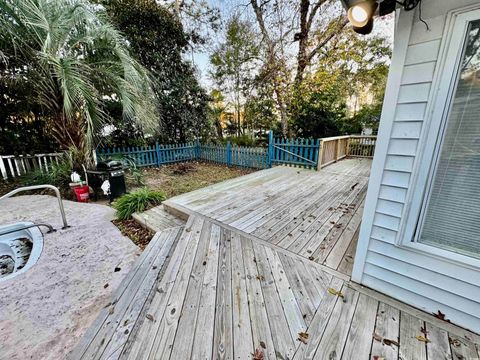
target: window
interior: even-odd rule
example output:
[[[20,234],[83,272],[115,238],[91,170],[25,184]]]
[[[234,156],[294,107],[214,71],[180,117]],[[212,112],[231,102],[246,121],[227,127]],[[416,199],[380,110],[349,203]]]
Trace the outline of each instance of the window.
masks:
[[[480,258],[480,20],[469,21],[464,42],[461,56],[457,62],[457,68],[453,83],[454,87],[449,103],[446,119],[442,127],[437,147],[437,154],[435,160],[435,166],[432,170],[423,208],[417,228],[417,242],[476,258]]]

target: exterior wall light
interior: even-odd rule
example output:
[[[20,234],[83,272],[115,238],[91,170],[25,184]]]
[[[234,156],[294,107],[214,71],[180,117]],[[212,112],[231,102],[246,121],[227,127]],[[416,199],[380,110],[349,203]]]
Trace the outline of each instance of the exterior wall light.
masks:
[[[349,7],[347,11],[347,15],[350,22],[355,28],[362,28],[366,26],[373,17],[378,5],[375,1],[361,1]]]
[[[414,8],[419,1],[420,0],[404,0],[404,2],[398,2],[395,0],[341,0],[342,3],[347,12],[347,16],[353,27],[354,31],[360,34],[368,34],[373,30],[374,16],[378,15],[382,16],[390,13],[394,11],[397,4],[403,6],[414,3]]]

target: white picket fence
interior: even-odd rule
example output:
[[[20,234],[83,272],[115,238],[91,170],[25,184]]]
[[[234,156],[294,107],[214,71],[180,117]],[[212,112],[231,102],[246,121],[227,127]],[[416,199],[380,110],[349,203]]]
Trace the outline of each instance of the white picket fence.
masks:
[[[39,169],[43,172],[48,172],[53,162],[58,163],[60,157],[63,153],[48,153],[46,154],[22,155],[17,156],[13,155],[0,155],[0,171],[4,180],[6,180],[27,174],[28,173]]]

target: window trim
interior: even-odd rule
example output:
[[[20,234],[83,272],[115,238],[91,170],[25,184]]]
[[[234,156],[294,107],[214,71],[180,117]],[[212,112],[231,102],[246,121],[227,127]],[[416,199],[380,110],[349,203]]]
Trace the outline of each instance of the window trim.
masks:
[[[430,191],[438,163],[438,159],[452,105],[452,98],[455,93],[459,67],[467,34],[468,25],[472,21],[480,19],[480,5],[477,4],[466,8],[454,10],[448,14],[440,49],[435,77],[432,83],[432,92],[429,98],[429,106],[426,113],[418,150],[419,156],[414,169],[412,182],[410,187],[404,212],[406,220],[400,230],[396,240],[396,246],[405,247],[422,254],[440,258],[444,261],[454,262],[459,265],[473,268],[477,270],[480,269],[480,259],[457,253],[431,245],[417,242],[419,225],[423,220],[424,211],[429,201],[426,194],[430,195]]]

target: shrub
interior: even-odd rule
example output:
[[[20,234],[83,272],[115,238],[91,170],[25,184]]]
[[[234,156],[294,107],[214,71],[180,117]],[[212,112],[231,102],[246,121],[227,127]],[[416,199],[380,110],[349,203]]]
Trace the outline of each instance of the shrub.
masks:
[[[69,189],[70,176],[72,171],[72,161],[71,157],[67,153],[60,158],[58,163],[52,163],[48,172],[43,171],[43,172],[39,169],[25,175],[22,179],[22,183],[24,186],[35,185],[39,185],[48,184],[53,185],[61,189],[65,190]]]
[[[243,146],[247,146],[247,147],[251,146],[255,146],[255,141],[254,139],[247,135],[242,135],[240,136],[230,136],[225,138],[223,142],[226,144],[228,140],[229,141],[234,145]]]
[[[116,217],[121,220],[129,219],[133,213],[138,212],[142,212],[152,207],[160,204],[166,197],[164,192],[151,190],[147,188],[143,188],[133,192],[129,194],[124,195],[117,200],[112,204],[116,212]]]

